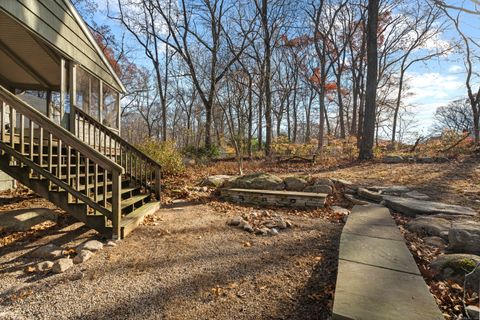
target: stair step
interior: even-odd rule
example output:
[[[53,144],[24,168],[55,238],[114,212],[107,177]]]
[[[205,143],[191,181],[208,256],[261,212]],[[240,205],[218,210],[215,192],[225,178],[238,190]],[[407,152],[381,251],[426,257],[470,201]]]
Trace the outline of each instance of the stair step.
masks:
[[[144,205],[122,218],[121,225],[121,235],[123,239],[127,235],[139,225],[147,215],[152,214],[160,208],[160,204],[159,200],[154,202],[150,202]]]
[[[137,195],[121,201],[121,208],[122,210],[137,203],[142,201],[147,198],[151,196],[150,194],[140,194],[142,195]]]

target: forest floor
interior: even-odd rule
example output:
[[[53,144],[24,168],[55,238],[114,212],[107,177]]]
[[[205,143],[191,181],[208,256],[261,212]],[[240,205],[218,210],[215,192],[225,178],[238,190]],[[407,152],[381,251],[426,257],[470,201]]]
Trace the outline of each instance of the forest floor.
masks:
[[[55,243],[67,249],[96,236],[95,232],[76,222],[47,202],[27,192],[0,196],[0,211],[32,207],[50,207],[60,215],[57,222],[46,221],[28,231],[16,232],[0,231],[0,319],[103,319],[232,319],[329,319],[334,295],[339,240],[343,222],[326,209],[304,211],[244,206],[221,202],[206,192],[199,191],[194,187],[203,177],[213,174],[236,174],[236,163],[218,163],[214,165],[192,168],[183,176],[167,180],[163,207],[116,247],[106,248],[85,263],[76,266],[59,275],[28,273],[28,266],[38,262],[25,254],[45,243]],[[418,164],[348,163],[331,166],[295,164],[272,165],[261,162],[245,163],[245,173],[265,171],[281,175],[306,175],[348,179],[354,183],[369,185],[407,185],[430,196],[435,200],[468,206],[480,211],[480,177],[480,162],[478,157],[463,157],[448,163]],[[226,225],[228,218],[265,210],[277,214],[292,222],[294,228],[283,230],[275,237],[254,235]],[[434,255],[427,250],[415,255],[417,261]],[[417,240],[408,239],[409,245]],[[451,294],[444,290],[443,295]]]

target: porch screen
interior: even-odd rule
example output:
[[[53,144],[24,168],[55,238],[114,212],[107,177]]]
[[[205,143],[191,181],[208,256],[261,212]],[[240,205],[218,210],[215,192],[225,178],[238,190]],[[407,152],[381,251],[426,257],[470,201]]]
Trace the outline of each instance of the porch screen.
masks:
[[[76,91],[76,98],[77,108],[81,109],[88,114],[98,120],[99,120],[100,111],[99,106],[99,90],[100,84],[99,80],[81,68],[79,66],[76,73],[77,82]]]
[[[111,128],[118,129],[117,122],[118,117],[117,102],[117,92],[112,89],[105,84],[103,86],[103,124]]]

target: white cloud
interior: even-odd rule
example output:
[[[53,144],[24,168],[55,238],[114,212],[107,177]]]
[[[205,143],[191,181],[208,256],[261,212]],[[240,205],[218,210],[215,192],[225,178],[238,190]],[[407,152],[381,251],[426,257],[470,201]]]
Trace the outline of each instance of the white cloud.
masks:
[[[450,68],[449,66],[448,73],[456,73],[464,71],[464,68],[458,65],[452,65]]]
[[[457,91],[463,87],[463,82],[455,75],[443,75],[439,73],[410,73],[407,75],[408,83],[410,88],[409,93],[414,94],[409,98],[407,99],[409,103],[419,103],[426,99],[438,101],[444,99],[448,99],[455,95]]]

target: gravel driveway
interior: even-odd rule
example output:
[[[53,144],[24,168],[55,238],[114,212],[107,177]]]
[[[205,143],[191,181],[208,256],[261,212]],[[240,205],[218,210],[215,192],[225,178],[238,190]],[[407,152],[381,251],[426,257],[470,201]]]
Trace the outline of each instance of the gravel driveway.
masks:
[[[292,222],[295,227],[282,231],[278,236],[256,236],[229,226],[225,223],[233,214],[216,210],[207,204],[178,203],[173,207],[160,209],[147,224],[141,226],[115,247],[105,248],[88,261],[74,267],[59,275],[42,275],[25,273],[26,265],[39,262],[23,255],[41,244],[51,242],[69,247],[96,235],[77,222],[61,230],[51,229],[40,238],[10,245],[0,249],[0,319],[329,319],[336,274],[339,237],[343,225],[321,218],[314,218],[277,211]]]

